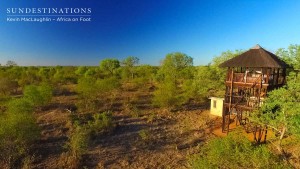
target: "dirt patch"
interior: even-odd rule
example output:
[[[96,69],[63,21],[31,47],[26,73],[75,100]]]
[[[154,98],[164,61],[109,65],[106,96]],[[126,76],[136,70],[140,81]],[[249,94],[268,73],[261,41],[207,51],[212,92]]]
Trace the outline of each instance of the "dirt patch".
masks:
[[[116,126],[114,130],[108,133],[103,133],[92,138],[90,142],[88,151],[83,156],[82,167],[91,168],[140,168],[188,168],[188,156],[199,152],[199,148],[211,135],[211,131],[214,126],[213,122],[214,118],[209,115],[209,112],[199,108],[199,109],[172,112],[156,108],[151,105],[151,93],[138,91],[126,91],[118,95],[112,108],[113,112],[113,119]],[[70,117],[77,98],[77,95],[65,95],[63,96],[55,96],[51,105],[37,113],[36,114],[41,130],[41,139],[36,142],[34,150],[35,157],[34,168],[59,168],[58,163],[60,155],[65,151],[64,148],[69,135],[70,123]],[[139,112],[138,116],[134,116],[129,112],[124,110],[124,103],[129,103],[137,107]]]
[[[113,133],[104,136],[100,136],[94,139],[89,152],[84,157],[84,161],[83,166],[90,168],[187,168],[187,157],[191,154],[198,152],[198,146],[200,146],[207,137],[205,130],[197,129],[197,122],[194,123],[193,127],[187,126],[181,121],[187,119],[192,119],[194,120],[202,118],[207,112],[200,113],[198,110],[193,112],[182,112],[179,116],[171,115],[157,115],[156,120],[151,123],[147,122],[147,115],[139,118],[134,118],[120,114],[116,115],[116,121],[118,125]],[[140,134],[140,131],[147,131],[147,139],[144,141]]]

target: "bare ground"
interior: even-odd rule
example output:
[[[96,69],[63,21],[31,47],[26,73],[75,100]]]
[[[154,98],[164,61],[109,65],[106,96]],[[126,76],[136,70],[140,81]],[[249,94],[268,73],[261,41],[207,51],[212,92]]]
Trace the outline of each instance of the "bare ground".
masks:
[[[116,103],[113,113],[114,123],[117,125],[113,131],[99,135],[91,139],[88,151],[83,156],[82,167],[91,168],[137,168],[141,169],[154,168],[188,168],[188,157],[198,152],[202,144],[204,144],[208,137],[212,137],[211,132],[214,127],[214,120],[205,109],[205,107],[189,106],[194,110],[184,110],[172,112],[153,107],[150,103],[151,99],[149,92],[135,92],[134,95],[138,109],[142,112],[139,117],[134,117],[123,110],[121,103]],[[58,164],[60,155],[65,151],[64,146],[68,139],[70,124],[70,117],[71,112],[67,111],[73,108],[77,97],[76,95],[69,95],[65,96],[58,96],[54,98],[51,105],[36,113],[39,124],[41,128],[41,139],[37,141],[34,147],[34,168],[59,168]],[[122,103],[128,97],[133,97],[132,92],[128,91],[118,95]],[[146,132],[146,138],[142,138],[140,134],[141,130]]]

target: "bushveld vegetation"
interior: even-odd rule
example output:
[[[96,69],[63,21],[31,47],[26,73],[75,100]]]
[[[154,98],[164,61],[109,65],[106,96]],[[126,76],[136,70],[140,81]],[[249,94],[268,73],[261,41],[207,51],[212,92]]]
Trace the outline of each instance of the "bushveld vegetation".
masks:
[[[216,138],[209,141],[208,144],[201,148],[201,153],[191,158],[190,162],[192,167],[196,169],[209,168],[274,168],[289,168],[289,166],[282,163],[279,157],[271,153],[265,145],[254,145],[244,136],[238,132],[231,132],[227,137],[223,138]]]
[[[178,52],[167,54],[160,66],[140,65],[138,57],[130,56],[121,61],[113,58],[108,58],[100,61],[99,66],[90,66],[22,67],[11,61],[0,68],[0,166],[7,168],[13,168],[28,167],[34,159],[34,146],[40,138],[42,124],[38,123],[39,114],[55,106],[53,97],[66,97],[73,93],[76,97],[73,105],[64,107],[68,112],[67,133],[67,137],[60,155],[59,163],[60,167],[69,168],[83,168],[83,157],[99,138],[106,138],[112,133],[128,126],[122,125],[126,121],[122,119],[116,122],[116,112],[120,112],[134,119],[145,120],[148,125],[160,124],[160,120],[165,122],[158,112],[174,112],[164,117],[167,119],[176,116],[180,117],[181,111],[188,111],[191,106],[197,104],[198,108],[208,104],[208,96],[224,96],[224,88],[225,70],[218,67],[219,64],[241,53],[241,50],[224,52],[213,59],[211,63],[205,66],[193,66],[193,58],[183,53]],[[224,138],[207,139],[204,145],[197,142],[198,150],[188,157],[190,168],[267,168],[275,164],[279,168],[289,167],[289,163],[295,167],[299,167],[300,150],[292,147],[297,147],[299,137],[300,113],[299,101],[300,97],[300,83],[298,73],[300,62],[300,45],[290,45],[289,49],[280,49],[275,53],[292,66],[288,72],[288,82],[286,86],[270,93],[262,108],[252,117],[254,121],[267,125],[274,130],[278,137],[266,145],[254,145],[240,134],[234,133]],[[142,140],[144,149],[147,146],[154,147],[165,142],[167,136],[161,136],[157,128],[138,128],[136,140]],[[209,124],[201,125],[195,130],[192,122],[186,120],[180,120],[189,125],[189,129],[179,128],[181,134],[185,134],[190,130],[204,131]],[[145,107],[150,107],[150,111],[144,111]],[[148,103],[142,103],[149,96]],[[191,140],[190,145],[194,145],[195,140]],[[210,120],[202,119],[203,123]],[[274,144],[278,152],[274,151]],[[120,94],[129,93],[125,96]]]
[[[34,109],[41,106],[48,104],[51,99],[52,95],[52,91],[50,87],[46,86],[26,86],[23,97],[19,98],[13,98],[8,102],[6,106],[7,110],[1,113],[0,120],[0,149],[1,153],[0,158],[2,166],[6,168],[15,168],[21,165],[22,159],[28,159],[28,155],[31,146],[34,142],[39,136],[40,131],[33,114]]]

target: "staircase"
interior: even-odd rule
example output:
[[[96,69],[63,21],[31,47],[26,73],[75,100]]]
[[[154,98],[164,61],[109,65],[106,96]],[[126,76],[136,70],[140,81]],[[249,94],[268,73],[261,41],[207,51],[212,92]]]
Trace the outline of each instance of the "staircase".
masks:
[[[232,113],[234,109],[238,106],[245,97],[245,95],[242,95],[236,103],[230,105],[230,109],[229,111],[224,107],[223,113],[222,118],[223,116],[222,127],[222,132],[229,132],[229,126],[231,123],[232,119],[233,119],[237,118],[237,122],[238,120],[240,124],[245,125],[248,123],[246,119],[245,118],[243,122],[242,115],[243,114],[238,114],[242,112],[240,112],[235,115]],[[253,83],[250,88],[252,89],[256,88],[254,87],[261,82],[261,76],[262,78],[261,74],[260,76],[256,78],[256,79]],[[231,116],[234,115],[234,116],[231,120]]]

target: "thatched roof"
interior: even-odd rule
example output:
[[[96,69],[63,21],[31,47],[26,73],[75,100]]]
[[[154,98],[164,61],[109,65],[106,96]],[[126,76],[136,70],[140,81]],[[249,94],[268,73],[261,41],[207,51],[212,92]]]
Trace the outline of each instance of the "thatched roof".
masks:
[[[257,45],[256,46],[245,52],[231,59],[226,61],[219,65],[221,67],[251,67],[270,68],[287,68],[288,66],[285,62],[280,59],[279,58],[279,57],[272,53],[262,48],[261,46]]]

